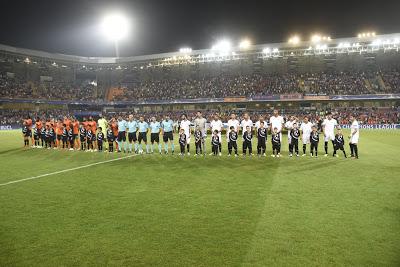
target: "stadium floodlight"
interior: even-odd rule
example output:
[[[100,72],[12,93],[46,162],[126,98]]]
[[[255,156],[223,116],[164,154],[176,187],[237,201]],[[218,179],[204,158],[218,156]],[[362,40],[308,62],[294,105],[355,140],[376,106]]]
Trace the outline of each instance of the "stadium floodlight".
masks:
[[[290,37],[288,41],[288,43],[295,45],[299,44],[300,42],[301,41],[299,36],[295,35],[291,37]]]
[[[261,51],[265,54],[267,54],[271,53],[271,49],[267,47],[268,48],[265,48]]]
[[[357,36],[359,39],[364,38],[374,37],[376,36],[376,32],[362,32],[357,35]]]
[[[320,35],[316,34],[311,37],[311,42],[316,43],[320,42],[322,38]]]
[[[180,53],[187,54],[192,52],[192,48],[186,47],[182,47],[184,48],[180,48],[179,51]]]
[[[212,46],[212,50],[217,51],[221,54],[226,54],[231,50],[232,46],[230,42],[231,41],[226,40],[222,40],[216,43],[216,44]]]
[[[251,45],[251,43],[249,39],[244,39],[239,43],[239,47],[240,49],[244,49],[244,50],[249,48]]]
[[[106,15],[103,19],[101,25],[101,30],[104,36],[115,44],[116,56],[119,57],[119,55],[118,42],[123,39],[127,37],[130,29],[130,23],[127,17],[119,13],[111,13],[113,14]]]

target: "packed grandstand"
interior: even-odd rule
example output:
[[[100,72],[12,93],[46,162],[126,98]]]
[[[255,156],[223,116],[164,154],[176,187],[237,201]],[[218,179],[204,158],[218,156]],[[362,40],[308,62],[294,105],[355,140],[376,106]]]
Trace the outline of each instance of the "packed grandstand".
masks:
[[[332,111],[343,125],[349,112],[355,113],[362,124],[399,124],[400,72],[399,34],[389,34],[363,39],[355,38],[333,39],[321,44],[305,42],[296,45],[278,44],[255,45],[245,50],[237,48],[230,51],[199,50],[124,58],[89,58],[48,53],[0,45],[0,126],[18,127],[26,116],[60,117],[67,114],[79,117],[96,116],[102,113],[111,116],[130,113],[142,114],[149,118],[167,113],[177,120],[182,113],[192,114],[202,109],[209,118],[214,112],[226,116],[233,111],[239,114],[246,109],[253,116],[263,115],[268,116],[275,107],[285,114],[301,116],[307,115],[316,120],[328,111]]]

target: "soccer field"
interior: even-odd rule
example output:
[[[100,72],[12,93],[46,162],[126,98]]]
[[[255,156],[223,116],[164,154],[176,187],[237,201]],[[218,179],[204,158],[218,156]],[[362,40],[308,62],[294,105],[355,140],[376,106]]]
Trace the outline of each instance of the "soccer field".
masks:
[[[345,159],[339,150],[340,158],[323,157],[323,143],[319,145],[319,159],[307,157],[288,158],[286,142],[282,144],[284,158],[227,158],[225,145],[222,157],[183,157],[168,155],[140,155],[113,161],[108,160],[125,157],[125,154],[92,153],[21,148],[23,143],[20,131],[0,131],[0,138],[0,266],[150,266],[272,266],[400,266],[400,162],[398,156],[400,149],[400,131],[361,131],[359,160]],[[5,183],[59,171],[59,173],[10,184]],[[60,171],[99,162],[103,163],[61,172]],[[268,140],[267,151],[271,154],[271,147]]]

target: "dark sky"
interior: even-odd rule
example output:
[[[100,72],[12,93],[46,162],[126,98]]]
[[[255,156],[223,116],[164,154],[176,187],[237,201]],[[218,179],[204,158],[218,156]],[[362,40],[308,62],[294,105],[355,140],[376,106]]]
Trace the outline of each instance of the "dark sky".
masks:
[[[97,27],[103,14],[113,10],[122,11],[132,18],[132,32],[130,38],[121,42],[121,56],[177,51],[182,46],[189,46],[195,49],[210,48],[213,42],[224,37],[237,42],[243,37],[249,37],[253,43],[263,43],[285,41],[292,33],[300,33],[306,40],[314,32],[323,32],[333,37],[344,37],[355,36],[359,31],[373,30],[379,33],[389,33],[400,32],[400,0],[357,0],[342,1],[338,0],[299,0],[295,1],[243,0],[239,1],[229,0],[222,1],[164,0],[101,1],[89,0],[25,0],[2,0],[0,12],[0,43],[19,47],[86,56],[114,56],[113,46],[99,35]]]

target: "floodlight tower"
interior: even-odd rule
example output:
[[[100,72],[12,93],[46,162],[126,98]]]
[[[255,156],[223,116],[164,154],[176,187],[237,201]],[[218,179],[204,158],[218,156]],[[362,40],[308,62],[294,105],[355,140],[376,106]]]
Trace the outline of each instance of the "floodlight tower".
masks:
[[[101,30],[104,36],[111,41],[114,42],[116,57],[119,57],[119,41],[127,37],[128,34],[130,29],[130,23],[128,19],[123,15],[118,13],[111,13],[113,14],[106,15],[103,19],[101,25]]]

